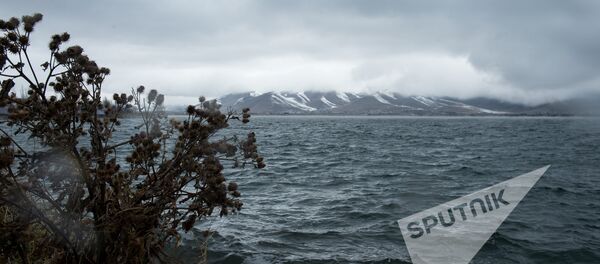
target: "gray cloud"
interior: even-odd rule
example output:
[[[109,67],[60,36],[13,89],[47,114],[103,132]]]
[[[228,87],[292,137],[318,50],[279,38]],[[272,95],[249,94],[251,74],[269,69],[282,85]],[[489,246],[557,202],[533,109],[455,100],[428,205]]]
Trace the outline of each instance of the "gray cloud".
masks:
[[[107,86],[107,92],[123,91],[139,84],[158,89],[179,100],[187,100],[198,95],[217,96],[230,92],[253,90],[339,90],[362,91],[385,90],[407,94],[446,95],[463,97],[488,96],[514,101],[536,103],[600,92],[600,77],[597,72],[600,59],[600,2],[591,1],[191,1],[176,0],[162,3],[143,1],[25,1],[4,3],[0,15],[4,17],[42,12],[46,17],[37,30],[35,42],[42,43],[36,53],[43,59],[43,49],[51,33],[67,31],[72,34],[72,43],[81,44],[90,56],[113,70]]]

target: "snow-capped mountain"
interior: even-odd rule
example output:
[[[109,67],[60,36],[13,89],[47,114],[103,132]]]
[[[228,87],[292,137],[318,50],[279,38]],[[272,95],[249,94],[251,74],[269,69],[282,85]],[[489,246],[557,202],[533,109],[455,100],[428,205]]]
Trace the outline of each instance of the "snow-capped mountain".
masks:
[[[247,107],[251,108],[253,113],[268,114],[391,114],[414,115],[485,115],[508,114],[522,111],[525,107],[517,105],[489,99],[472,100],[468,101],[444,97],[404,96],[393,93],[387,93],[379,92],[371,94],[361,93],[361,94],[345,92],[269,92],[261,94],[251,92],[247,93],[230,94],[218,99],[223,108],[241,109]]]

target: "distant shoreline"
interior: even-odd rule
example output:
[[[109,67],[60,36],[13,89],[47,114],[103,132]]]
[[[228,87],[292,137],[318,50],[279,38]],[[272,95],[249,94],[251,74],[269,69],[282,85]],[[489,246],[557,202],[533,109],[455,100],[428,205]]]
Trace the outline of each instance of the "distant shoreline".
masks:
[[[414,118],[462,118],[466,117],[471,118],[508,118],[515,117],[550,118],[554,117],[561,118],[600,118],[600,115],[522,115],[524,114],[509,115],[505,114],[501,115],[500,114],[494,115],[409,115],[387,114],[340,114],[273,114],[255,113],[251,113],[253,117],[391,117]],[[179,112],[168,112],[167,115],[170,116],[185,116],[188,114]]]

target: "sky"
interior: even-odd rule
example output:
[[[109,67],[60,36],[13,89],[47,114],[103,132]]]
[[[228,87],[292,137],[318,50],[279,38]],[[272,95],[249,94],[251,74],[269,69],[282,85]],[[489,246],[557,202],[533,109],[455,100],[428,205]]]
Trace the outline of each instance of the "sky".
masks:
[[[528,104],[536,104],[600,93],[600,1],[473,0],[469,1],[334,0],[328,1],[191,1],[183,0],[161,1],[119,1],[21,0],[2,3],[0,15],[4,19],[39,12],[45,15],[32,37],[32,57],[42,63],[48,56],[47,44],[52,34],[66,31],[71,34],[70,45],[81,45],[90,57],[112,71],[105,84],[105,94],[128,92],[133,87],[143,85],[167,95],[166,104],[192,104],[200,94],[212,98],[235,92],[300,91],[394,92],[405,95],[444,96],[468,98],[481,96]]]

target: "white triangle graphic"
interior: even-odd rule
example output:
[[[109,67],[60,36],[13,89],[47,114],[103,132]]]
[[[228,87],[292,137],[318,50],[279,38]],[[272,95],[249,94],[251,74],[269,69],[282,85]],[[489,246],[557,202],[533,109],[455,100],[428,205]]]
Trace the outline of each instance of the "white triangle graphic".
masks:
[[[398,220],[403,237],[413,263],[418,264],[468,264],[486,242],[550,166],[544,167],[462,197]]]

